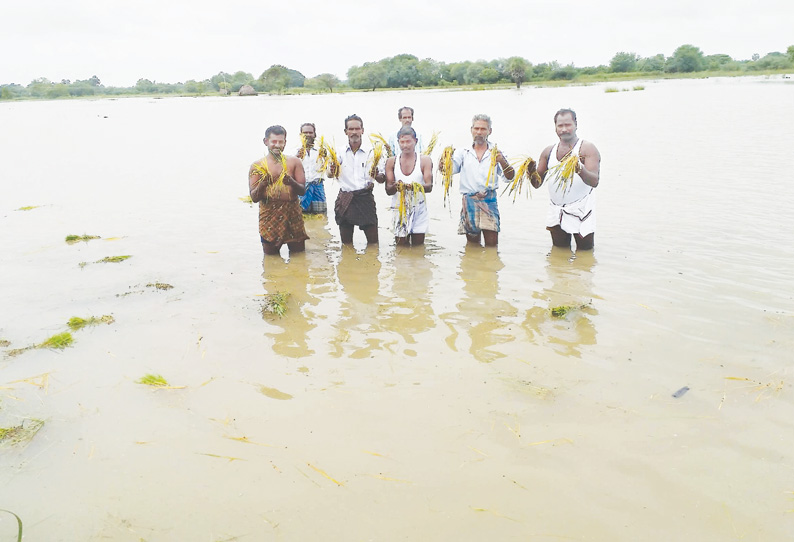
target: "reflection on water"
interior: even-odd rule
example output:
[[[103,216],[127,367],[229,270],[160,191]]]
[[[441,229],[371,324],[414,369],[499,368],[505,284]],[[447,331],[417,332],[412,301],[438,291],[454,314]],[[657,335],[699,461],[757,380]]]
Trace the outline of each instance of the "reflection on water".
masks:
[[[529,339],[544,340],[558,352],[563,355],[581,357],[581,347],[596,345],[596,330],[591,318],[598,313],[592,305],[593,294],[592,279],[596,260],[593,251],[578,251],[573,257],[569,249],[553,248],[548,256],[547,273],[549,286],[533,293],[533,297],[541,302],[528,310],[523,325]],[[553,309],[557,309],[556,314],[552,314]]]
[[[495,345],[513,341],[515,337],[509,332],[510,322],[502,319],[515,316],[518,312],[511,304],[498,298],[499,292],[498,273],[504,266],[497,250],[467,244],[460,261],[459,276],[463,283],[464,298],[456,305],[458,312],[441,314],[440,318],[446,323],[451,332],[446,339],[447,344],[453,351],[457,351],[457,339],[462,331],[468,335],[470,340],[469,352],[479,361],[487,363],[506,355],[491,348]]]
[[[331,238],[327,230],[327,219],[324,217],[307,219],[306,230],[314,242],[305,252],[290,254],[288,260],[277,256],[268,256],[264,258],[263,286],[267,296],[283,293],[288,293],[286,313],[282,316],[276,315],[267,310],[263,310],[263,318],[270,324],[280,328],[280,332],[267,332],[266,336],[273,338],[273,349],[276,353],[292,358],[299,358],[312,355],[316,351],[309,346],[310,334],[317,326],[318,315],[315,309],[320,303],[321,296],[333,290],[333,271],[326,254],[326,245]],[[282,253],[288,254],[286,247],[282,247]]]

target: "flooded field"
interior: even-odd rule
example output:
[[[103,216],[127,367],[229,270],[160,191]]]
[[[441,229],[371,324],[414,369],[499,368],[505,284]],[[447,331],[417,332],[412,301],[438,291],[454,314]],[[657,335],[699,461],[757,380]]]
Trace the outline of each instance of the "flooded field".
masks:
[[[794,537],[794,289],[794,247],[785,236],[794,229],[794,195],[786,152],[794,145],[794,84],[781,78],[643,82],[645,89],[605,93],[605,86],[467,92],[438,90],[313,96],[149,99],[0,103],[0,252],[0,454],[0,508],[18,514],[30,541],[431,540],[623,540],[772,541]],[[394,247],[386,193],[376,188],[381,244],[368,247],[357,230],[354,247],[342,247],[333,217],[309,219],[306,253],[263,259],[255,207],[245,202],[248,166],[264,153],[264,128],[281,123],[288,131],[288,148],[297,149],[300,122],[315,122],[318,133],[343,145],[343,117],[357,112],[367,132],[396,132],[399,106],[415,107],[415,128],[426,138],[440,129],[440,146],[470,144],[469,125],[475,112],[493,117],[493,140],[509,157],[536,156],[555,139],[552,116],[560,106],[577,110],[580,137],[594,142],[602,154],[596,246],[592,254],[553,249],[544,221],[548,197],[545,187],[515,201],[500,197],[502,228],[498,250],[467,246],[457,230],[460,201],[457,191],[445,207],[440,188],[428,195],[432,226],[424,248]],[[0,541],[16,540],[17,519],[0,511]],[[48,338],[69,332],[72,343],[63,349],[41,346]],[[285,294],[284,316],[266,310],[271,294]],[[103,318],[82,328],[69,328],[70,318]],[[167,387],[139,383],[147,375],[163,377]],[[66,235],[100,237],[67,244]],[[326,183],[331,208],[338,186]]]

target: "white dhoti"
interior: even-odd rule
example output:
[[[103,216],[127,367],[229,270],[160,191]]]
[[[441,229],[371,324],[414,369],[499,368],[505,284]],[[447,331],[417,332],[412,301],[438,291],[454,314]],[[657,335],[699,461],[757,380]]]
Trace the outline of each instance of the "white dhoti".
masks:
[[[415,204],[409,206],[406,212],[405,220],[401,222],[398,209],[393,207],[393,231],[395,237],[406,237],[410,234],[422,234],[427,233],[429,226],[429,214],[427,208],[426,202],[423,198]]]
[[[561,205],[550,203],[547,215],[546,226],[550,228],[559,225],[565,233],[574,234],[578,234],[584,237],[594,232],[596,227],[595,204],[595,192],[590,192],[587,196],[577,201]]]

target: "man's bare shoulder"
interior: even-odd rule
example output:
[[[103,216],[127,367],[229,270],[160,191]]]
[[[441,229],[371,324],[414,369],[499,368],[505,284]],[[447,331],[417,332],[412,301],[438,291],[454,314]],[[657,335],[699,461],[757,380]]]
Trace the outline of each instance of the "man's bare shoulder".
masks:
[[[595,145],[591,142],[583,139],[581,147],[581,154],[586,155],[593,155],[600,156],[599,152]]]
[[[549,157],[552,149],[553,149],[555,145],[553,144],[552,144],[543,149],[539,158],[539,159],[543,159],[548,160]]]
[[[420,155],[420,164],[425,165],[432,167],[432,159],[430,156],[424,155]]]

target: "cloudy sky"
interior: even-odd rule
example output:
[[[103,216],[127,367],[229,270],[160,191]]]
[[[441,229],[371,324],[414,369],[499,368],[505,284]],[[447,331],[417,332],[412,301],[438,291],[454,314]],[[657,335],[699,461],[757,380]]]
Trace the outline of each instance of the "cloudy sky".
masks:
[[[604,0],[597,2],[563,0],[476,2],[464,0],[402,0],[398,2],[353,0],[309,0],[285,2],[238,0],[140,0],[122,3],[112,0],[27,0],[23,2],[3,2],[0,12],[0,83],[26,84],[41,76],[54,81],[86,79],[96,74],[105,85],[132,86],[140,78],[171,83],[205,79],[219,72],[247,71],[257,76],[272,64],[283,64],[310,77],[328,71],[345,80],[348,67],[403,53],[448,62],[521,56],[534,63],[555,61],[583,66],[606,65],[616,52],[625,51],[647,56],[661,53],[668,57],[681,44],[691,43],[707,54],[725,53],[738,60],[773,51],[785,52],[794,42],[794,4],[791,0],[719,1],[670,0],[644,3],[634,0]]]

